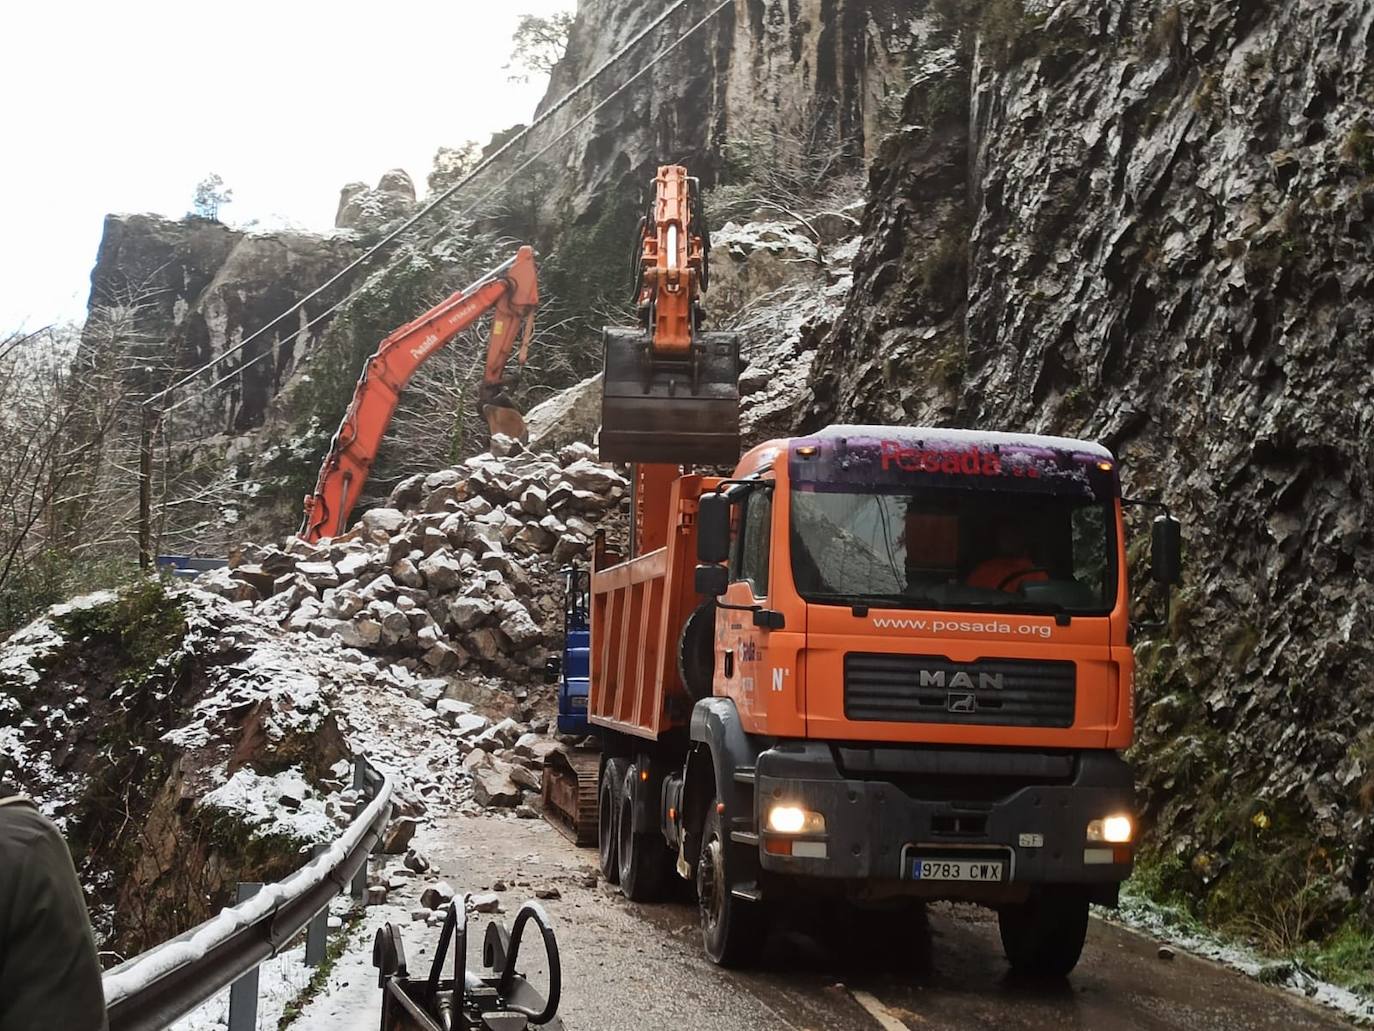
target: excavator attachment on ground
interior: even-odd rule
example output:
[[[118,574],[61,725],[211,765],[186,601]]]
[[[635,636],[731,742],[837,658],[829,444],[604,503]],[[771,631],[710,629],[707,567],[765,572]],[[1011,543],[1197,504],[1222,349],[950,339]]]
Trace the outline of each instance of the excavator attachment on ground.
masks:
[[[549,1031],[563,1031],[564,1025],[557,1013],[561,999],[561,965],[557,942],[547,916],[537,903],[527,902],[518,911],[509,930],[497,921],[487,925],[482,946],[482,972],[475,972],[467,967],[468,911],[471,895],[453,898],[447,909],[439,940],[427,977],[410,973],[400,929],[389,922],[376,932],[372,954],[382,995],[380,1031],[526,1031],[533,1026]],[[539,933],[544,953],[541,964],[547,972],[547,993],[541,993],[517,968],[525,932],[531,924]]]
[[[682,166],[662,166],[654,181],[654,197],[642,221],[632,261],[632,283],[641,325],[639,329],[606,328],[603,334],[604,358],[602,426],[598,444],[602,460],[699,465],[732,464],[739,458],[739,396],[740,350],[736,333],[703,332],[700,298],[709,285],[710,240],[702,209],[699,184]]]

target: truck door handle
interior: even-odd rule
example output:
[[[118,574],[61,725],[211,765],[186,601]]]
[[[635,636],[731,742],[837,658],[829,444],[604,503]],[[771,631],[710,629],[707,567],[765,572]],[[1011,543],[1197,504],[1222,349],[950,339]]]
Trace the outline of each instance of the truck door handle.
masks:
[[[733,676],[734,668],[734,651],[732,649],[724,652],[723,659],[723,666],[724,676],[728,678]]]

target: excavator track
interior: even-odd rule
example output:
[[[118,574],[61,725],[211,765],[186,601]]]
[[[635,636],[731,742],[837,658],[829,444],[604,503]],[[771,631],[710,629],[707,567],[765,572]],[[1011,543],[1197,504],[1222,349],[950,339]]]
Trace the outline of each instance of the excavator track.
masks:
[[[598,817],[598,780],[600,768],[600,753],[592,751],[553,752],[546,760],[542,778],[543,811],[545,819],[579,847],[597,845]]]

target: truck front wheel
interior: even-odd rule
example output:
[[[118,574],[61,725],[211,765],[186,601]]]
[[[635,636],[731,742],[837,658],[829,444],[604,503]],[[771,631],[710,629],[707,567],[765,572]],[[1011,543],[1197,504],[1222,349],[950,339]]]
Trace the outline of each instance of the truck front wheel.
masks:
[[[757,953],[767,924],[761,903],[739,899],[731,893],[730,849],[722,815],[718,810],[718,801],[712,800],[703,829],[701,850],[697,865],[696,885],[705,952],[712,962],[727,967],[740,966],[752,960]]]
[[[617,843],[620,801],[627,765],[626,760],[619,758],[609,758],[603,765],[598,793],[598,840],[600,865],[603,877],[609,884],[619,884],[619,867]]]
[[[1025,903],[999,908],[999,927],[1005,955],[1015,972],[1038,977],[1064,977],[1074,968],[1080,957],[1086,936],[1089,912],[1087,897],[1081,890],[1055,887],[1036,890]]]

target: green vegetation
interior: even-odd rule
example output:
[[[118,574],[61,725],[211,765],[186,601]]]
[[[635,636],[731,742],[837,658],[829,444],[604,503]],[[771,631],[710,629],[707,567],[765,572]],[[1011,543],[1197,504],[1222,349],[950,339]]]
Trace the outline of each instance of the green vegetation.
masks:
[[[931,11],[939,20],[959,48],[966,64],[971,61],[975,39],[981,45],[983,56],[995,67],[1003,69],[1031,55],[1043,41],[1037,38],[1042,21],[1027,14],[1022,0],[933,0]]]
[[[1367,175],[1374,174],[1374,131],[1367,120],[1361,117],[1350,129],[1342,142],[1340,153],[1341,158],[1361,173]]]
[[[1156,58],[1171,55],[1180,44],[1182,27],[1182,13],[1177,3],[1169,3],[1162,7],[1158,13],[1147,36],[1144,50],[1149,57]]]
[[[49,549],[39,553],[0,586],[0,639],[26,624],[43,610],[74,596],[102,589],[115,588],[130,582],[138,576],[139,571],[136,562],[108,557],[94,559],[64,551]]]
[[[952,309],[966,301],[968,285],[968,226],[964,214],[960,212],[945,223],[931,245],[914,264],[914,275],[922,296],[934,306],[943,309]]]
[[[1340,884],[1339,872],[1346,861],[1343,844],[1321,840],[1301,800],[1265,798],[1253,785],[1236,779],[1229,735],[1211,722],[1198,677],[1184,673],[1175,643],[1153,642],[1137,649],[1137,682],[1140,714],[1136,744],[1131,751],[1152,828],[1148,831],[1129,885],[1130,892],[1162,906],[1180,930],[1195,933],[1204,929],[1245,941],[1276,962],[1266,973],[1280,981],[1295,964],[1337,983],[1368,990],[1374,986],[1370,955],[1374,943],[1367,917]],[[1234,668],[1253,650],[1259,636],[1251,624],[1242,624],[1225,649],[1225,661]],[[1374,737],[1355,741],[1351,752],[1374,751]]]
[[[1367,995],[1374,994],[1374,929],[1367,920],[1352,917],[1319,944],[1305,943],[1295,951],[1299,963],[1323,978]]]
[[[185,613],[180,602],[167,592],[165,582],[151,577],[135,581],[121,591],[113,602],[72,611],[56,621],[57,628],[66,636],[81,640],[88,649],[97,648],[110,654],[117,687],[137,689],[155,674],[168,673],[174,677],[180,674],[177,657],[187,629]]]

